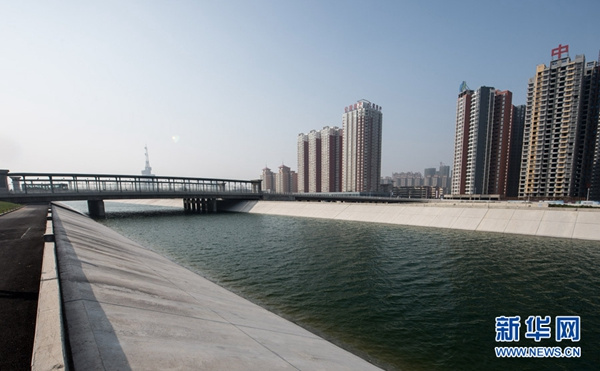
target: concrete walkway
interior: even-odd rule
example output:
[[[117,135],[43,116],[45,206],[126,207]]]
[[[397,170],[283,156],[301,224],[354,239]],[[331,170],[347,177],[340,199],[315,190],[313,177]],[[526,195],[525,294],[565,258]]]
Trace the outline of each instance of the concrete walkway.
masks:
[[[40,274],[42,263],[42,252],[44,245],[42,237],[46,223],[46,217],[47,205],[30,205],[0,216],[0,334],[0,370],[27,370],[30,366],[36,322],[36,312],[40,282]]]
[[[375,370],[377,367],[288,321],[230,292],[157,254],[150,251],[86,217],[53,205],[54,228],[65,317],[75,370],[188,370]]]

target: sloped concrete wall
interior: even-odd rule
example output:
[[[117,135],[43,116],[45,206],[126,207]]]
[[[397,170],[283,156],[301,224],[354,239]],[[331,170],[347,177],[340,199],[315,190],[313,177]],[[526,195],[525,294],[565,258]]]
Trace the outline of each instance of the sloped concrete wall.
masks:
[[[52,210],[65,320],[74,369],[79,370],[343,370],[381,370],[374,365],[279,316],[225,289],[122,236],[115,231],[71,210],[55,205]]]
[[[543,204],[517,204],[503,203],[477,204],[465,203],[447,204],[439,203],[411,205],[401,204],[374,204],[352,203],[260,201],[244,201],[232,207],[227,211],[332,219],[442,228],[530,235],[591,240],[600,240],[600,209],[552,209]]]

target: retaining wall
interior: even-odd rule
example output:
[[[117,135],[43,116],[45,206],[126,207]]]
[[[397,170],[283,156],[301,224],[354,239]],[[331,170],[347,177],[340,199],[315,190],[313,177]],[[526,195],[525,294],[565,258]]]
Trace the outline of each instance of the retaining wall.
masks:
[[[248,301],[122,236],[115,231],[73,211],[54,205],[52,213],[64,314],[74,370],[286,370],[381,370],[376,366],[275,314]],[[48,370],[54,363],[46,363]]]
[[[333,203],[329,202],[245,201],[229,207],[228,211],[344,220],[428,227],[493,232],[591,240],[600,240],[600,209],[567,209],[549,208],[547,204],[503,203],[453,203],[398,204]]]

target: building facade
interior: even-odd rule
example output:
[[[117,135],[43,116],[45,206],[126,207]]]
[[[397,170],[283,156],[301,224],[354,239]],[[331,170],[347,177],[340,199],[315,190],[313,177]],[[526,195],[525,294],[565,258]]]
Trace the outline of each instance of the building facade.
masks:
[[[562,58],[563,53],[568,53],[568,46],[561,46],[553,51],[552,56],[558,57],[551,61],[549,66],[542,64],[537,66],[535,76],[529,80],[528,86],[519,193],[520,198],[548,199],[585,198],[588,192],[598,188],[598,183],[594,181],[594,167],[598,158],[597,135],[600,118],[598,112],[598,61],[586,63],[584,55],[577,55],[573,60],[568,56]]]
[[[343,124],[342,157],[342,192],[378,192],[381,175],[382,111],[381,107],[366,100],[361,100],[347,107],[342,117]]]
[[[475,91],[471,101],[470,120],[469,124],[467,161],[466,165],[465,194],[487,194],[487,173],[485,172],[489,167],[487,163],[488,135],[493,115],[494,99],[495,88],[491,87],[487,87],[483,86]]]
[[[289,167],[283,164],[279,166],[279,170],[275,177],[276,185],[275,189],[277,193],[297,193],[297,173],[291,170]]]
[[[506,196],[509,198],[517,198],[519,191],[520,167],[521,163],[523,142],[523,136],[525,117],[526,105],[519,105],[517,106],[513,106],[513,116],[512,129],[510,135],[509,164]]]
[[[307,134],[299,134],[298,139],[298,192],[341,192],[342,166],[342,150],[343,130],[337,127],[332,127],[326,126],[320,130],[312,130]]]
[[[512,132],[513,118],[512,92],[507,91],[495,91],[492,121],[492,125],[488,132],[488,146],[487,159],[485,163],[486,168],[484,172],[484,176],[486,184],[484,184],[484,194],[495,194],[506,195],[508,186],[509,158],[510,140]]]
[[[309,188],[309,154],[308,139],[308,135],[300,133],[297,138],[297,151],[298,157],[297,162],[298,174],[297,176],[298,180],[297,182],[298,184],[297,188],[299,193],[303,193],[308,192]]]
[[[499,91],[492,87],[483,86],[475,91],[469,89],[463,82],[457,101],[454,160],[451,184],[451,195],[497,194],[506,197],[508,189],[510,169],[519,168],[520,161],[510,162],[511,139],[513,134],[514,107],[512,103],[512,94],[509,90]]]
[[[311,130],[308,135],[308,192],[314,193],[315,192],[321,192],[322,164],[322,160],[321,135],[320,131],[315,130]]]
[[[320,133],[321,141],[321,192],[341,192],[342,166],[342,148],[343,130],[337,127],[329,127],[327,126],[322,129]]]
[[[422,174],[419,172],[401,172],[399,173],[393,173],[392,175],[393,183],[395,187],[407,187],[420,186],[424,185],[424,180]]]
[[[600,201],[600,146],[599,148],[600,128],[600,53],[598,61],[588,61],[584,70],[582,93],[582,108],[581,125],[579,129],[578,141],[577,164],[582,164],[576,168],[581,172],[574,177],[577,181],[578,197]]]
[[[263,192],[276,192],[276,180],[275,173],[272,172],[270,168],[266,167],[262,170],[261,180],[262,180],[261,188]]]
[[[469,145],[469,140],[471,100],[474,92],[467,87],[466,83],[463,82],[457,101],[455,134],[454,149],[454,153],[451,194],[466,194],[466,181],[467,157]]]

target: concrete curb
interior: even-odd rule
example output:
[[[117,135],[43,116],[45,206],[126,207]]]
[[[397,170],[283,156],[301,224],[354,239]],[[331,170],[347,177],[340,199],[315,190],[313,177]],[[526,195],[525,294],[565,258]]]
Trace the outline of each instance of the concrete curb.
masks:
[[[66,360],[64,328],[62,318],[61,296],[56,257],[56,247],[54,241],[52,214],[51,207],[48,211],[46,230],[44,237],[45,241],[42,266],[34,342],[31,365],[31,370],[51,370],[68,369]]]

